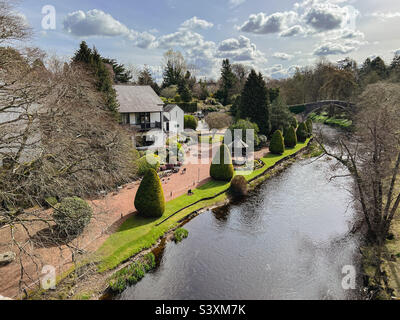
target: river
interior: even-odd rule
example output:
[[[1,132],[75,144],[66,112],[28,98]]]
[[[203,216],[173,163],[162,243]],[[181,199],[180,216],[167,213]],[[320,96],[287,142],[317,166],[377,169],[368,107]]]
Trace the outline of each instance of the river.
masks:
[[[350,233],[356,216],[351,196],[346,189],[351,187],[351,180],[343,178],[338,181],[328,181],[332,175],[331,162],[324,158],[315,161],[309,160],[302,160],[295,163],[282,173],[266,181],[259,187],[243,202],[208,211],[191,220],[184,226],[189,232],[189,237],[178,244],[171,242],[167,243],[158,256],[158,267],[141,281],[123,292],[117,299],[311,299],[360,299],[360,280],[356,284],[356,289],[342,288],[343,266],[354,266],[358,271],[360,237]]]

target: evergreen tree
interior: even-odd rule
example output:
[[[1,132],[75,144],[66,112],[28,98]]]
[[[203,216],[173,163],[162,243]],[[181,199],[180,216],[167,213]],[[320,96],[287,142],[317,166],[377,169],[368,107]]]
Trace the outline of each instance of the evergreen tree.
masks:
[[[224,144],[222,144],[219,149],[216,153],[210,167],[210,176],[214,179],[220,181],[231,181],[234,174],[234,170],[230,153],[228,147]]]
[[[236,78],[233,72],[232,71],[232,67],[229,61],[229,59],[225,59],[222,64],[221,75],[221,86],[219,96],[222,104],[225,105],[229,105],[231,102],[231,98],[232,92],[235,86]]]
[[[143,178],[141,182],[138,190],[135,197],[134,204],[139,213],[140,214],[146,217],[161,217],[165,210],[165,200],[163,190],[160,179],[157,173],[154,169],[148,169]]]
[[[75,55],[72,60],[74,61],[72,62],[80,62],[89,64],[91,61],[92,54],[92,50],[88,47],[86,42],[84,41],[82,41],[80,45],[80,47],[78,51],[76,51]]]
[[[295,129],[291,126],[290,128],[286,130],[284,140],[285,146],[289,148],[294,148],[297,144],[297,137]]]
[[[129,83],[132,78],[133,78],[131,73],[128,69],[127,71],[125,67],[123,64],[118,64],[116,60],[114,59],[103,58],[103,62],[112,66],[114,74],[114,82],[119,83]]]
[[[284,139],[281,131],[280,130],[276,130],[272,136],[269,149],[272,154],[283,154],[285,150]]]
[[[258,125],[261,134],[268,135],[270,132],[271,125],[270,120],[270,109],[268,91],[264,80],[260,72],[257,76],[256,70],[252,70],[246,82],[241,96],[241,100],[239,110],[241,118],[249,118],[253,122],[254,122]]]
[[[96,48],[92,50],[88,48],[86,42],[82,41],[80,45],[80,49],[76,53],[72,60],[75,63],[81,63],[85,64],[88,69],[93,73],[96,80],[96,84],[97,90],[103,93],[105,106],[106,106],[108,110],[112,112],[116,119],[118,119],[118,106],[115,89],[113,87],[113,80],[110,73],[105,64],[102,57],[99,53]]]
[[[298,127],[296,133],[298,142],[305,142],[309,134],[306,124],[303,122],[301,123],[300,123]]]
[[[182,80],[179,85],[178,88],[178,92],[181,98],[184,102],[191,102],[192,98],[192,95],[187,84],[186,80]]]
[[[139,74],[137,83],[140,85],[144,86],[147,85],[151,86],[155,92],[159,95],[160,95],[160,91],[161,91],[159,86],[154,80],[150,70],[148,67],[145,67]]]

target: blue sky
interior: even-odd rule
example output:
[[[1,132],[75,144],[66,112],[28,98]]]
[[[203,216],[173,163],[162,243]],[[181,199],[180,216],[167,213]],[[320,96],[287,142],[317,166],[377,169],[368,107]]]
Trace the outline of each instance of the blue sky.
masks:
[[[349,55],[360,63],[367,57],[381,55],[388,63],[400,48],[400,0],[278,0],[150,0],[145,1],[129,0],[105,1],[101,0],[22,0],[18,9],[34,29],[35,36],[31,43],[43,49],[50,55],[56,54],[64,59],[70,58],[83,39],[91,46],[95,45],[103,56],[114,58],[123,63],[140,68],[147,64],[159,76],[163,53],[170,48],[181,51],[189,63],[196,65],[199,76],[217,78],[222,58],[229,58],[233,62],[239,62],[255,68],[269,77],[278,78],[290,75],[296,67],[310,65],[323,56],[334,62]],[[56,30],[46,30],[42,29],[42,8],[46,5],[52,5],[56,11]]]

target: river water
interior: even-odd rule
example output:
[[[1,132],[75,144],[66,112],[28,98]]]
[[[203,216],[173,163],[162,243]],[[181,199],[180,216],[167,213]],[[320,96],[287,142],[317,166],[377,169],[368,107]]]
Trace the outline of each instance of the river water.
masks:
[[[189,232],[189,237],[178,244],[171,242],[167,243],[159,255],[158,267],[140,282],[124,291],[117,299],[359,299],[359,280],[354,290],[342,286],[343,266],[353,266],[358,271],[359,251],[359,236],[350,233],[355,219],[355,211],[352,205],[352,199],[346,188],[350,188],[352,182],[347,178],[334,182],[328,180],[332,175],[331,162],[325,158],[316,161],[304,160],[295,163],[282,173],[268,180],[258,188],[243,202],[203,213],[190,221],[184,226]]]

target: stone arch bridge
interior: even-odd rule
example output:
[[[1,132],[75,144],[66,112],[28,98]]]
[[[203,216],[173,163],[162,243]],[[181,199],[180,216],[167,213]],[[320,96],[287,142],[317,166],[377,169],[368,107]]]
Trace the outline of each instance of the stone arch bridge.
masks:
[[[289,106],[289,109],[292,113],[300,115],[304,118],[305,118],[311,113],[316,110],[326,106],[334,106],[340,108],[344,110],[350,114],[354,112],[356,106],[354,103],[336,100],[322,100],[324,101],[313,102],[297,105],[295,105]]]

